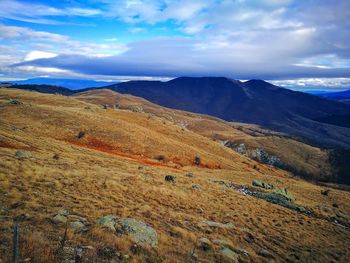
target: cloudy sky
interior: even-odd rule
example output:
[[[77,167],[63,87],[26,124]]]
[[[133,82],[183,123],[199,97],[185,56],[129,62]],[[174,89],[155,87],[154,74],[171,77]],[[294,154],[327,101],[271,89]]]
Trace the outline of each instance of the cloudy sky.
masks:
[[[22,79],[42,76],[110,80],[147,79],[167,79],[180,76],[223,76],[243,80],[255,78],[270,80],[277,84],[297,89],[316,89],[339,90],[350,88],[350,21],[349,16],[350,0],[197,0],[59,0],[0,0],[0,80]]]

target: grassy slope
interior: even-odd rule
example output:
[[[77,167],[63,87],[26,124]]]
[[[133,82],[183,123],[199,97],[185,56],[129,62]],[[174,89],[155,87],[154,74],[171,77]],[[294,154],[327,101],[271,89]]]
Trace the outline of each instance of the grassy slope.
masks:
[[[313,175],[316,180],[321,179],[321,172],[328,172],[329,166],[327,162],[328,154],[327,152],[316,147],[311,146],[283,135],[283,134],[262,129],[255,125],[251,125],[235,123],[229,123],[213,117],[165,108],[138,97],[128,95],[124,95],[108,90],[94,90],[76,94],[74,98],[99,105],[107,105],[110,107],[117,105],[121,108],[126,109],[141,106],[144,111],[166,119],[176,124],[181,125],[185,124],[188,129],[197,133],[215,140],[231,140],[240,143],[244,143],[251,148],[263,148],[272,154],[277,155],[285,163],[305,172]]]
[[[345,263],[350,256],[350,242],[348,229],[325,220],[316,219],[209,182],[210,178],[249,185],[253,179],[260,179],[282,187],[287,187],[296,198],[296,202],[318,213],[323,213],[317,206],[321,204],[331,207],[333,203],[337,203],[342,214],[350,214],[350,193],[332,189],[329,196],[322,196],[320,187],[301,180],[290,178],[287,173],[258,164],[230,151],[212,140],[187,130],[183,131],[178,126],[159,118],[124,110],[104,110],[99,107],[71,98],[13,90],[0,90],[0,241],[0,259],[8,263],[11,244],[11,229],[13,219],[27,212],[30,219],[23,221],[19,220],[22,227],[22,257],[31,257],[34,262],[53,262],[52,251],[57,247],[59,236],[63,236],[64,228],[52,225],[48,219],[62,207],[88,218],[92,222],[103,215],[112,214],[125,217],[131,216],[148,223],[154,227],[159,237],[159,247],[134,256],[130,251],[131,241],[124,237],[120,237],[96,227],[85,234],[75,234],[69,232],[69,242],[73,245],[92,245],[95,249],[108,246],[116,247],[125,254],[132,255],[131,262],[144,262],[147,253],[155,263],[155,257],[161,257],[166,262],[184,262],[200,237],[206,237],[210,239],[227,238],[234,248],[245,249],[249,254],[248,258],[240,254],[241,262],[260,262],[269,261],[257,253],[263,248],[273,254],[276,262],[299,258],[305,262],[329,262],[334,259]],[[234,223],[235,228],[228,230],[216,229],[205,231],[196,225],[203,220]],[[219,246],[208,252],[196,251],[200,262],[213,262],[219,255]],[[194,154],[200,154],[204,164],[212,168],[219,164],[223,169],[209,169],[191,165]],[[32,150],[33,158],[19,160],[15,158],[16,149]],[[162,153],[174,162],[158,162],[148,157]],[[174,174],[178,181],[174,184],[163,182],[166,174]],[[21,100],[22,105],[8,105],[8,98]],[[83,129],[87,135],[79,141],[75,136]],[[184,175],[192,171],[196,177],[189,178]],[[192,190],[192,184],[200,185],[200,190]],[[253,242],[247,238],[248,232],[254,236]],[[101,186],[107,177],[107,188]],[[58,160],[52,158],[55,153],[59,156]],[[255,164],[260,170],[253,169]]]

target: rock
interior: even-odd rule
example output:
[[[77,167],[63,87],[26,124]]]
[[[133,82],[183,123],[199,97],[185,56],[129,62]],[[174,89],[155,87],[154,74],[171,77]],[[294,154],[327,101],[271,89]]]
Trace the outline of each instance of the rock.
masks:
[[[206,238],[202,237],[204,238],[200,238],[198,241],[198,247],[204,251],[208,251],[211,250],[212,246],[212,244],[210,240]]]
[[[302,213],[308,212],[307,211],[304,207],[300,206],[299,206],[295,209],[298,209],[296,210]]]
[[[67,218],[63,215],[58,214],[56,215],[51,219],[53,223],[58,224],[65,224],[67,222]]]
[[[266,189],[274,189],[277,187],[272,184],[266,183],[261,181],[255,180],[253,180],[252,185],[258,187]]]
[[[294,198],[292,194],[288,191],[288,188],[278,188],[278,187],[275,189],[275,193],[281,195],[287,199],[287,200],[292,201],[294,200]]]
[[[194,177],[193,173],[189,173],[185,174],[185,176],[190,177]]]
[[[204,227],[208,226],[209,227],[218,228],[231,229],[235,227],[234,224],[231,223],[227,223],[225,224],[212,221],[204,221],[198,224],[199,227]]]
[[[321,193],[323,195],[328,196],[330,191],[329,189],[325,189],[327,190],[322,190]]]
[[[80,222],[86,225],[89,224],[88,220],[86,218],[76,215],[69,215],[67,216],[70,222],[71,221],[75,221]]]
[[[24,104],[18,100],[14,99],[9,99],[8,103],[12,105],[19,105]]]
[[[69,227],[73,229],[76,232],[80,232],[84,230],[85,229],[86,229],[85,223],[84,225],[83,223],[79,221],[74,221],[76,222],[71,222],[69,223]]]
[[[226,247],[225,247],[221,250],[221,254],[228,259],[233,262],[237,262],[238,263],[238,255],[232,250]]]
[[[120,255],[116,249],[111,247],[103,247],[98,249],[97,252],[98,257],[105,259],[112,259],[116,257],[119,257]]]
[[[292,206],[289,199],[284,196],[281,195],[276,193],[273,193],[253,192],[251,195],[261,199],[263,199],[271,203],[277,204],[285,207],[292,208]],[[294,205],[293,207],[295,208]]]
[[[106,216],[105,216],[96,220],[96,224],[100,225],[113,231],[116,231],[116,226],[118,219],[116,216],[112,215],[108,215]]]
[[[345,219],[349,221],[350,221],[350,216],[348,216],[339,211],[336,211],[335,213],[337,217]]]
[[[65,209],[60,209],[60,211],[59,209],[57,214],[65,216],[68,216],[69,215],[69,211]]]
[[[17,151],[16,151],[15,155],[17,159],[21,159],[30,158],[32,157],[32,155],[31,151],[19,150]]]
[[[176,177],[172,175],[166,175],[164,179],[166,180],[164,181],[171,182],[175,183],[176,179]]]
[[[158,244],[158,240],[156,231],[150,226],[144,223],[133,218],[127,218],[120,221],[121,226],[123,231],[124,232],[130,235],[135,243],[142,245],[149,245],[152,247],[156,247]]]
[[[197,184],[193,184],[192,187],[193,190],[200,190],[200,186]]]

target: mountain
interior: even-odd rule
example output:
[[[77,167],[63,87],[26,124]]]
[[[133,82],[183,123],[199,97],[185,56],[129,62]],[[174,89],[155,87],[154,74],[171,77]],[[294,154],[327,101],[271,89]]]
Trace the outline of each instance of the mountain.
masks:
[[[8,83],[19,84],[32,84],[43,85],[59,86],[71,89],[71,90],[75,90],[93,87],[100,87],[108,85],[115,84],[115,83],[99,81],[80,79],[71,79],[51,78],[42,77],[40,78],[35,78],[24,80],[19,80],[11,81]]]
[[[350,104],[350,90],[345,90],[347,91],[335,92],[329,92],[318,94],[317,95],[321,97],[345,103]]]
[[[261,80],[253,80],[242,82],[221,77],[204,77],[200,78],[180,77],[167,82],[153,81],[135,81],[125,82],[105,87],[123,94],[129,94],[144,98],[154,103],[167,107],[214,116],[227,121],[232,121],[257,124],[267,128],[301,137],[312,143],[328,147],[339,147],[350,148],[350,124],[345,121],[350,114],[350,106],[315,96],[282,88]],[[327,118],[332,117],[331,121]]]

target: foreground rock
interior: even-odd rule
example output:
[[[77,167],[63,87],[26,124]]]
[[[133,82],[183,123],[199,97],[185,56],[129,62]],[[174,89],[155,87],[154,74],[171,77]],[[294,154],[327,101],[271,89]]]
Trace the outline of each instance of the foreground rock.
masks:
[[[158,240],[156,231],[150,226],[144,223],[133,218],[129,218],[121,219],[116,216],[112,215],[107,215],[97,220],[96,223],[115,232],[121,232],[119,233],[130,235],[134,242],[141,245],[148,245],[155,248],[158,244]]]
[[[128,234],[132,237],[133,241],[139,244],[144,244],[149,245],[155,248],[158,244],[158,240],[156,231],[150,226],[144,223],[133,218],[127,218],[122,220],[121,220],[120,224],[121,224],[123,231]]]
[[[223,249],[222,247],[221,253],[224,257],[226,259],[230,261],[230,262],[234,262],[238,263],[239,261],[238,262],[238,257],[237,253],[230,249],[226,247],[224,247]]]
[[[76,215],[70,215],[68,211],[63,209],[59,210],[57,214],[51,218],[51,221],[55,224],[60,225],[64,225],[68,224],[67,226],[72,229],[76,232],[80,232],[87,231],[90,224],[86,218]]]

